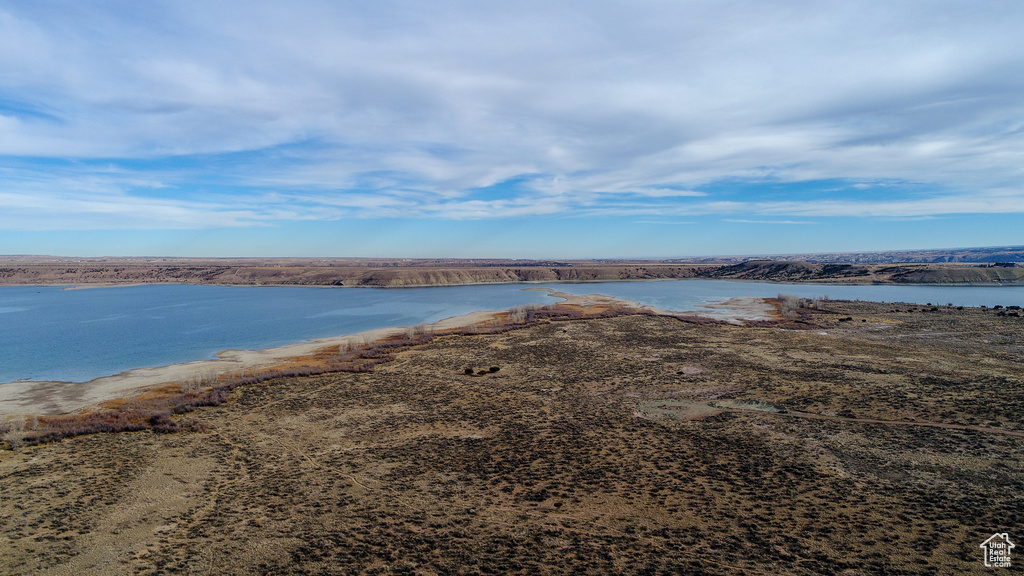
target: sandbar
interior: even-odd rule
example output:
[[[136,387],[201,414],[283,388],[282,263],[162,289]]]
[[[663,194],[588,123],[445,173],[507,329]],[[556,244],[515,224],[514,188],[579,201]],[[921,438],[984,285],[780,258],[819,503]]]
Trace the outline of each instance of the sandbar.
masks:
[[[721,320],[734,324],[741,324],[745,321],[765,321],[773,319],[771,312],[776,309],[763,298],[755,297],[737,297],[701,305],[700,308],[709,309],[705,311],[699,311],[695,315]]]

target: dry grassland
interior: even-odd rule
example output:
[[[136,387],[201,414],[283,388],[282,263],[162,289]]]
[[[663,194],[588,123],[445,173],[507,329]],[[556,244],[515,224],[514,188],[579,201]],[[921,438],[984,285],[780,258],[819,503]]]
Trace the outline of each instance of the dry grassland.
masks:
[[[1024,486],[1024,319],[969,309],[830,302],[826,311],[802,310],[805,330],[688,323],[665,317],[636,316],[552,323],[500,334],[443,337],[403,352],[376,371],[279,379],[235,388],[227,403],[186,414],[191,432],[98,434],[0,454],[0,573],[5,574],[940,574],[984,573],[978,545],[995,531],[1021,536]]]

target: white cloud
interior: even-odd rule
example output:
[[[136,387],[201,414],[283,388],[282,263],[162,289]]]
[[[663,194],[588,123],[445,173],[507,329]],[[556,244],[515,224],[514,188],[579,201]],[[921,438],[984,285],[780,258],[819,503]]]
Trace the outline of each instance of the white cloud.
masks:
[[[653,225],[692,225],[698,223],[695,221],[671,221],[649,220],[639,220],[634,222],[638,224]]]
[[[725,222],[738,223],[765,224],[797,225],[806,224],[815,224],[815,222],[805,221],[779,220],[760,220],[738,219],[724,219]]]
[[[117,223],[103,217],[134,207],[140,222],[163,226],[221,222],[241,225],[290,218],[404,215],[463,218],[550,214],[695,214],[877,217],[1024,211],[1019,192],[1024,170],[1024,54],[1019,40],[1024,4],[1000,2],[753,2],[523,2],[498,4],[460,1],[344,3],[309,1],[286,5],[270,2],[81,2],[54,6],[0,1],[0,165],[17,157],[167,161],[156,176],[142,167],[103,182],[120,195],[115,202],[93,194],[85,183],[95,168],[83,168],[74,186],[40,168],[36,188],[26,191],[5,180],[4,227],[17,226],[32,209],[31,196],[64,200],[31,220],[55,226],[80,217],[98,227]],[[725,179],[766,178],[781,182],[816,179],[891,180],[933,184],[942,193],[881,201],[867,194],[835,200],[705,196],[700,186]],[[252,152],[237,164],[219,163],[217,169],[239,191],[234,202],[204,203],[188,196],[188,178],[208,177],[202,170],[168,177],[175,155],[219,155]],[[528,180],[506,198],[475,197],[473,191],[520,176]],[[138,193],[139,181],[172,179],[161,199]],[[288,149],[261,161],[256,151]]]
[[[96,229],[137,229],[152,228],[191,229],[258,225],[266,222],[265,215],[249,210],[241,210],[230,206],[182,201],[172,201],[131,197],[81,194],[32,194],[0,192],[0,204],[5,208],[0,214],[0,228],[8,230],[73,230]]]

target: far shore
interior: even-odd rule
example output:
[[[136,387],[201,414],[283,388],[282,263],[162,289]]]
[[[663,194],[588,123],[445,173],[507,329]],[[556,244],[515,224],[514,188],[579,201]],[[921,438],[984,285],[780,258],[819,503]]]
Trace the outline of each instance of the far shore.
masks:
[[[217,358],[150,368],[139,368],[81,383],[22,380],[0,384],[0,418],[64,414],[90,409],[112,400],[129,398],[152,389],[175,385],[186,387],[192,384],[213,380],[222,375],[256,373],[302,357],[310,357],[331,348],[361,346],[406,333],[410,327],[387,327],[354,334],[325,338],[259,350],[225,350],[216,354]],[[769,320],[774,307],[762,298],[735,298],[702,306],[706,310],[681,312],[662,309],[630,301],[597,294],[576,295],[539,287],[524,289],[548,292],[551,297],[560,299],[562,304],[584,308],[620,306],[648,311],[660,315],[677,316],[682,314],[738,324],[747,321]],[[428,332],[442,332],[485,325],[496,321],[507,311],[478,311],[441,320],[423,327]]]
[[[244,259],[163,258],[98,258],[88,259],[0,256],[0,286],[70,286],[82,288],[161,284],[255,286],[389,287],[394,288],[548,282],[599,282],[632,280],[707,279],[848,285],[881,284],[1024,285],[1024,267],[1015,261],[998,263],[971,261],[899,261],[888,257],[874,262],[838,262],[818,257],[761,260],[745,258],[682,260],[558,260],[450,259],[268,258]],[[999,252],[1012,260],[1019,259],[1019,252]],[[967,256],[948,254],[948,259]]]
[[[355,289],[407,289],[519,284],[525,285],[538,284],[599,284],[613,282],[640,282],[703,281],[712,280],[741,283],[764,283],[781,285],[864,286],[878,285],[901,286],[972,287],[987,288],[1024,286],[1024,281],[992,282],[953,282],[901,283],[886,281],[838,281],[826,279],[802,279],[714,278],[683,277],[685,278],[642,278],[563,280],[523,280],[492,282],[471,282],[447,284],[365,285],[349,285],[274,283],[249,284],[227,283],[177,282],[148,282],[114,283],[107,282],[74,284],[60,283],[47,283],[17,284],[0,282],[0,287],[62,287],[64,291],[146,286],[205,286],[251,288],[274,288]]]
[[[591,284],[600,284],[612,282],[639,282],[704,281],[711,280],[740,283],[757,283],[776,284],[780,286],[793,285],[842,286],[868,286],[877,285],[900,286],[923,286],[973,288],[1018,288],[1024,285],[1024,281],[1004,282],[958,282],[904,283],[863,281],[859,282],[846,281],[842,282],[823,280],[789,280],[734,278],[628,278],[624,279],[547,280],[506,281],[500,282],[471,282],[456,284],[419,284],[395,286],[391,285],[332,285],[310,284],[241,284],[219,283],[153,282],[116,283],[54,284],[13,284],[0,282],[0,288],[9,287],[35,287],[46,288],[61,287],[62,291],[69,291],[150,286],[205,286],[247,288],[300,288],[323,289],[376,289],[391,290],[515,284],[525,285],[538,284],[563,284],[568,285]]]

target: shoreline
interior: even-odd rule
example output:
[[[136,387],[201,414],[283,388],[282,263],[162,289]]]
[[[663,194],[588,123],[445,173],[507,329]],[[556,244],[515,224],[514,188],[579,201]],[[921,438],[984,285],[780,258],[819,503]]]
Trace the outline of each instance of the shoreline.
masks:
[[[218,352],[215,359],[199,360],[156,367],[138,368],[81,382],[18,380],[0,385],[0,418],[13,418],[37,415],[69,414],[95,408],[107,402],[130,399],[146,392],[177,385],[184,389],[191,385],[199,386],[225,375],[255,373],[325,353],[329,348],[363,346],[404,334],[413,327],[396,327],[374,329],[358,333],[310,340],[276,347],[254,350],[229,349]],[[763,298],[745,297],[713,302],[700,306],[707,311],[671,311],[599,294],[576,295],[545,288],[536,287],[523,290],[546,292],[560,304],[586,309],[620,307],[649,311],[658,315],[672,316],[687,315],[738,324],[748,321],[768,320],[774,307]],[[507,310],[477,311],[440,320],[424,326],[427,332],[441,333],[480,326],[500,320]]]
[[[393,290],[435,288],[452,288],[466,286],[560,284],[572,285],[632,282],[713,281],[754,284],[760,283],[780,286],[792,286],[796,287],[817,286],[823,288],[866,287],[870,286],[920,288],[930,287],[943,288],[1024,288],[1024,282],[950,283],[921,283],[877,281],[871,282],[830,282],[826,280],[811,281],[733,278],[626,278],[628,279],[538,280],[502,282],[477,282],[454,284],[381,285],[338,285],[316,284],[240,284],[218,283],[157,282],[66,284],[8,284],[0,283],[0,288],[30,287],[43,288],[51,288],[62,287],[60,291],[69,291],[150,286],[205,286],[231,288],[259,288],[368,289]]]
[[[146,286],[204,286],[248,288],[281,287],[331,289],[408,289],[498,285],[565,284],[570,285],[627,282],[717,281],[743,283],[760,283],[778,285],[838,287],[849,286],[901,286],[914,287],[1011,288],[1024,286],[1024,281],[988,282],[898,282],[879,280],[866,281],[837,279],[783,280],[769,278],[689,277],[667,278],[617,278],[570,280],[526,280],[516,281],[383,285],[366,284],[356,285],[286,283],[261,283],[257,284],[200,282],[136,282],[120,283],[106,282],[84,283],[0,283],[0,288],[27,287],[47,288],[62,287],[63,291]]]
[[[611,259],[555,260],[424,258],[216,258],[112,257],[80,258],[0,256],[0,284],[5,285],[64,285],[90,287],[142,284],[189,284],[193,285],[268,286],[418,287],[541,282],[591,282],[671,279],[710,279],[850,285],[891,284],[947,284],[1024,285],[1024,250],[987,252],[983,259],[976,253],[947,252],[945,259],[901,252],[867,259],[848,259],[839,255],[787,255],[685,259]],[[982,262],[998,255],[1008,258],[1006,262]]]

